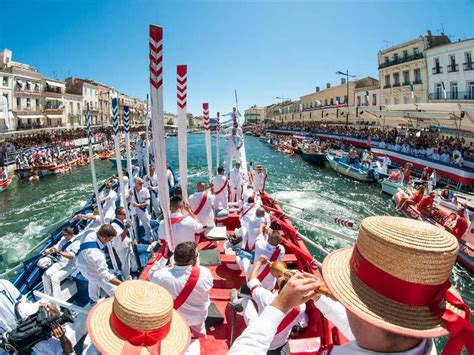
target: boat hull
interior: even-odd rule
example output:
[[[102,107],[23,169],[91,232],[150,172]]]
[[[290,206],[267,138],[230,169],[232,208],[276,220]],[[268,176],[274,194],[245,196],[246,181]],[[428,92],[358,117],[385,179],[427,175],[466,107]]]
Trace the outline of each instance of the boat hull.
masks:
[[[2,192],[6,190],[10,185],[12,181],[13,180],[9,177],[6,177],[8,178],[4,180],[0,180],[0,192]]]
[[[382,191],[392,196],[396,194],[399,190],[401,190],[405,191],[405,187],[402,185],[394,181],[387,178],[386,178],[381,181],[381,183]]]
[[[327,154],[326,158],[330,165],[333,170],[341,174],[362,182],[370,182],[374,181],[374,177],[368,171],[364,171],[343,163],[339,161],[332,155]]]
[[[326,159],[326,153],[318,152],[314,153],[310,152],[306,152],[303,150],[302,149],[301,153],[303,160],[314,164],[318,164],[321,165],[325,163]]]

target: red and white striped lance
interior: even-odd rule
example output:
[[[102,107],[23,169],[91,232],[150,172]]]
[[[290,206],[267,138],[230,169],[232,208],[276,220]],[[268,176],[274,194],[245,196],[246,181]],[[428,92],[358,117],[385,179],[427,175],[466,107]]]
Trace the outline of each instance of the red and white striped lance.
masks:
[[[163,40],[163,31],[162,27],[156,26],[150,26],[149,35],[149,40],[150,78],[150,84],[156,89],[161,88],[163,81],[162,73],[163,69],[162,59],[163,60],[162,54]]]
[[[220,112],[217,112],[217,116],[216,131],[219,132],[220,132],[221,127],[220,122]]]
[[[187,102],[187,65],[178,65],[177,68],[177,105],[182,109],[186,108]]]
[[[354,227],[354,223],[350,221],[340,218],[337,217],[334,219],[335,223],[342,225],[349,228],[353,228]]]
[[[210,126],[209,111],[209,104],[207,103],[203,103],[203,108],[204,122],[204,126],[205,130],[210,130]]]

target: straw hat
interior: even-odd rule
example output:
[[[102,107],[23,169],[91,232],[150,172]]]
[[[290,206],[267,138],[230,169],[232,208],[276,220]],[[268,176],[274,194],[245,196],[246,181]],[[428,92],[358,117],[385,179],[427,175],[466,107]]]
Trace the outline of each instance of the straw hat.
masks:
[[[422,338],[437,337],[448,334],[439,316],[435,314],[435,310],[447,308],[464,317],[463,312],[446,302],[444,297],[446,290],[455,291],[448,282],[458,251],[458,242],[452,235],[442,229],[424,222],[399,217],[375,216],[364,219],[361,224],[358,238],[354,247],[337,250],[326,257],[323,264],[323,275],[328,287],[345,308],[362,320],[393,333]],[[437,298],[442,302],[432,302]]]
[[[90,312],[87,319],[87,325],[88,333],[95,347],[103,354],[157,354],[156,350],[161,350],[161,354],[180,354],[185,352],[190,342],[190,333],[189,328],[178,313],[173,308],[173,300],[169,293],[162,287],[151,282],[138,280],[132,280],[123,283],[116,289],[115,296],[107,299],[95,305]]]

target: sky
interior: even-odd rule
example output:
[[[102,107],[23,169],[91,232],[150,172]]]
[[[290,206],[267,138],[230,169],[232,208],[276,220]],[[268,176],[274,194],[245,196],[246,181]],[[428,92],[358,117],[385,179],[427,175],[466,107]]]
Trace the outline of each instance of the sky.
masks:
[[[153,23],[164,27],[164,111],[176,112],[176,64],[188,64],[188,111],[196,115],[202,114],[202,102],[209,102],[212,117],[217,111],[229,113],[235,104],[234,89],[237,93],[240,112],[253,105],[267,105],[279,101],[281,97],[295,100],[330,82],[334,85],[340,82],[340,77],[334,72],[348,70],[358,78],[369,76],[378,78],[377,63],[377,51],[392,45],[415,38],[429,29],[436,35],[442,31],[451,36],[452,41],[474,37],[474,1],[265,1],[243,1],[219,0],[213,1],[108,0],[0,0],[0,49],[7,48],[13,51],[13,60],[32,65],[41,71],[46,77],[63,79],[69,76],[93,79],[113,87],[121,92],[144,99],[149,91],[148,26]]]

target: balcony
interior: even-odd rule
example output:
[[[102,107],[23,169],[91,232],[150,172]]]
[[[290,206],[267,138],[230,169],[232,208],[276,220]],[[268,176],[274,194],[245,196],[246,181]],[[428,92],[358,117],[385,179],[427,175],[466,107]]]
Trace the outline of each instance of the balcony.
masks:
[[[393,85],[393,87],[399,87],[400,86],[400,82],[395,82]]]
[[[385,84],[387,85],[384,85],[383,89],[384,87],[384,89],[391,88],[391,85],[389,84]]]
[[[449,100],[470,101],[474,101],[474,91],[469,92],[455,91],[447,91],[446,94],[446,99],[444,97],[444,93],[442,92],[433,92],[428,95],[429,100],[435,101],[440,100],[440,101],[444,100]]]
[[[402,85],[403,86],[409,86],[410,84],[410,82],[408,81],[404,81]]]
[[[465,62],[467,63],[463,63],[463,70],[466,71],[470,70],[474,70],[474,62]]]
[[[422,84],[422,81],[420,80],[416,80],[412,83],[415,85],[419,85]]]
[[[391,66],[408,62],[416,60],[423,58],[423,54],[422,53],[418,53],[413,55],[399,58],[389,61],[379,64],[378,69],[381,69],[386,68]]]
[[[455,63],[453,63],[447,66],[447,72],[449,73],[454,72],[458,72],[459,65]]]
[[[18,85],[15,85],[14,90],[16,95],[35,96],[39,96],[40,94],[39,86],[38,88],[37,86],[34,88],[25,88]]]
[[[442,74],[443,72],[442,67],[440,66],[436,66],[438,67],[433,67],[432,70],[432,74],[434,75],[438,74]]]
[[[47,94],[62,95],[64,94],[63,90],[59,87],[47,86],[45,86],[45,88],[44,92]]]

